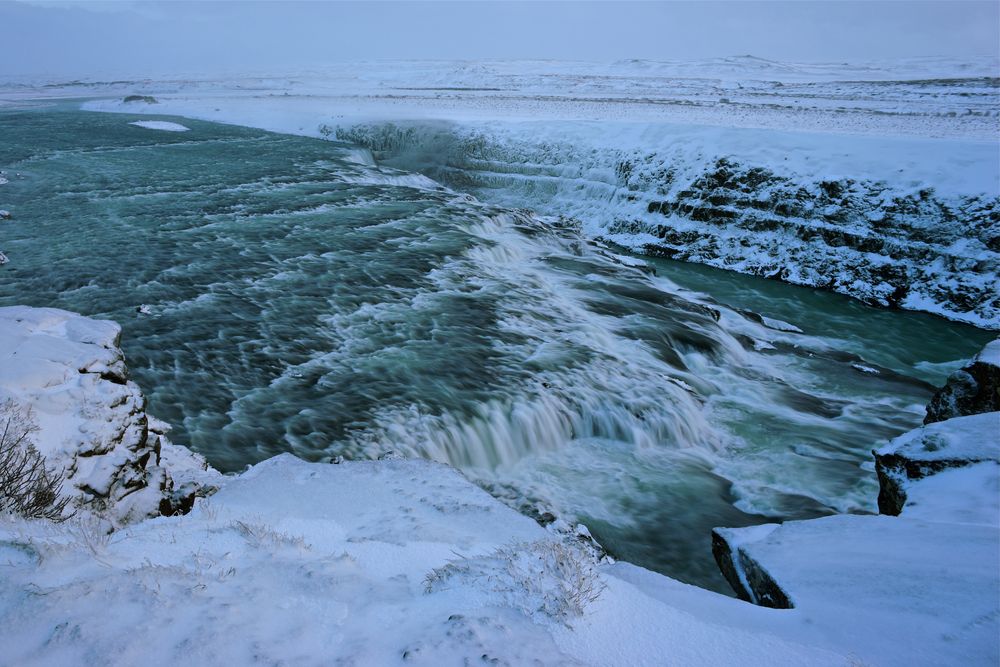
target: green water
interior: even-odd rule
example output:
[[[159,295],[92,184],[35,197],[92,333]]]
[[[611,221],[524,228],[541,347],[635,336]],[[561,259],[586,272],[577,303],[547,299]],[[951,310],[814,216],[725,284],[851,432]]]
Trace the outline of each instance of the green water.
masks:
[[[11,260],[0,271],[0,303],[63,308],[121,322],[126,359],[154,414],[174,425],[173,440],[192,447],[229,472],[287,450],[311,460],[375,457],[391,451],[449,462],[507,502],[526,511],[549,509],[585,522],[614,554],[693,583],[726,592],[709,553],[710,527],[874,509],[875,485],[869,462],[872,444],[917,425],[933,385],[990,339],[992,334],[911,313],[876,311],[841,297],[696,266],[656,261],[657,276],[622,265],[575,229],[480,202],[405,172],[357,164],[348,145],[176,118],[191,131],[173,133],[130,126],[139,117],[81,112],[60,106],[0,111],[0,166],[11,182],[0,186],[0,205],[15,216],[0,225],[0,248]],[[743,315],[745,309],[795,324],[803,333],[774,331]]]

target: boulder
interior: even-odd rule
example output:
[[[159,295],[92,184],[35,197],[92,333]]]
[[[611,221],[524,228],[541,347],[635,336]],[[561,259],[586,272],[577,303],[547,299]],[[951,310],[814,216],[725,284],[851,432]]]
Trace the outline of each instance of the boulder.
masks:
[[[944,386],[934,395],[926,410],[925,424],[938,422],[955,417],[996,411],[1000,411],[1000,339],[996,339],[984,347],[970,362],[967,366],[951,375]]]

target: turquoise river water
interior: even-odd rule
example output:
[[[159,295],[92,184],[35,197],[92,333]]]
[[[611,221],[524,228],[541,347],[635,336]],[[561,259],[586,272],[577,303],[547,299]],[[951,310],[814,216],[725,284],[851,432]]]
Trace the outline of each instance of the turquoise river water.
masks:
[[[934,386],[993,335],[920,314],[876,310],[839,296],[698,266],[655,260],[638,269],[629,258],[585,239],[575,225],[490,205],[413,174],[367,164],[346,144],[176,118],[191,130],[178,134],[129,125],[139,117],[81,112],[68,103],[0,110],[1,205],[14,219],[0,223],[0,248],[11,260],[0,269],[0,303],[63,308],[121,322],[128,365],[149,400],[149,411],[174,425],[173,437],[229,472],[286,450],[310,460],[373,458],[390,451],[448,462],[506,502],[530,514],[547,510],[584,523],[614,555],[714,590],[728,591],[710,555],[710,528],[876,509],[870,451],[877,443],[919,424]]]

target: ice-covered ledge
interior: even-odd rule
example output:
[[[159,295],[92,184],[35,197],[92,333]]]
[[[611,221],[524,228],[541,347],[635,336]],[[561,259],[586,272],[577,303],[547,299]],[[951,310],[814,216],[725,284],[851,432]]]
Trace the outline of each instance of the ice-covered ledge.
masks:
[[[90,319],[64,310],[17,306],[0,308],[0,402],[10,400],[29,416],[39,429],[30,437],[51,470],[65,474],[63,493],[74,497],[74,504],[103,515],[119,525],[158,515],[186,511],[218,474],[210,470],[202,457],[169,442],[165,435],[170,427],[147,415],[142,390],[128,379],[128,370],[119,343],[121,328],[115,322]]]

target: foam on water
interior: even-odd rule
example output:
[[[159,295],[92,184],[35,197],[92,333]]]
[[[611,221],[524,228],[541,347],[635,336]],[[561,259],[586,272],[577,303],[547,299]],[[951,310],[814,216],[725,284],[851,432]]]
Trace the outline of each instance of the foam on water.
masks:
[[[583,520],[614,553],[694,583],[726,591],[709,554],[709,528],[872,508],[874,476],[866,466],[873,443],[919,423],[931,386],[906,375],[913,363],[884,367],[885,353],[870,361],[822,325],[827,307],[845,321],[863,321],[821,295],[810,310],[770,310],[761,318],[736,299],[712,297],[726,285],[753,286],[752,279],[730,275],[712,287],[662,263],[637,261],[588,241],[574,222],[488,205],[420,176],[370,164],[353,146],[193,121],[185,134],[132,132],[118,115],[52,111],[1,112],[0,169],[26,175],[4,186],[4,206],[16,214],[4,227],[3,249],[11,259],[0,285],[0,303],[60,307],[120,321],[131,372],[149,397],[149,411],[175,425],[175,440],[190,444],[222,469],[233,470],[286,450],[312,460],[375,457],[390,451],[449,462],[515,507]],[[928,339],[965,340],[920,372],[938,378],[937,364],[972,353],[979,343],[972,331],[941,322],[923,330]],[[792,293],[783,291],[766,302],[777,304]]]

